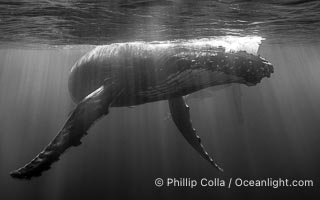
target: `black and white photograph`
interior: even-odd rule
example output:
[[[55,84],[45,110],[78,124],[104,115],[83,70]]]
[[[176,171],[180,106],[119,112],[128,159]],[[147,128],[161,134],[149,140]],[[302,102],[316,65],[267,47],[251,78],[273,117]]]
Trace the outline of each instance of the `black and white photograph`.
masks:
[[[0,0],[0,200],[126,200],[136,199],[145,200],[244,199],[248,200],[291,199],[320,199],[320,1],[315,0]]]

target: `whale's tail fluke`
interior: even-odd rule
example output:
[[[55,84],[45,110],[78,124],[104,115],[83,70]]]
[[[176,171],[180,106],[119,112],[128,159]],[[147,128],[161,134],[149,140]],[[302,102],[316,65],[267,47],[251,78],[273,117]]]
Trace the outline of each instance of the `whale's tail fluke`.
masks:
[[[108,114],[108,107],[116,98],[120,94],[122,90],[120,89],[112,83],[105,81],[105,83],[99,88],[87,96],[84,100],[79,103],[69,117],[62,129],[57,135],[44,150],[37,155],[33,160],[24,166],[10,173],[13,178],[25,179],[29,179],[36,176],[40,176],[43,171],[50,169],[51,164],[58,160],[61,154],[65,152],[65,150],[72,146],[77,146],[81,144],[81,138],[88,133],[87,131],[95,121],[104,115]]]

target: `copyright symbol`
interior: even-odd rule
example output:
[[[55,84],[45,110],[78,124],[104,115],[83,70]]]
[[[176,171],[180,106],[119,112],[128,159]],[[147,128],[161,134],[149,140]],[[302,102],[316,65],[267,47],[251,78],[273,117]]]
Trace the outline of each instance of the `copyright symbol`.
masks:
[[[164,186],[163,185],[163,180],[164,179],[159,178],[155,179],[155,186],[160,187]]]

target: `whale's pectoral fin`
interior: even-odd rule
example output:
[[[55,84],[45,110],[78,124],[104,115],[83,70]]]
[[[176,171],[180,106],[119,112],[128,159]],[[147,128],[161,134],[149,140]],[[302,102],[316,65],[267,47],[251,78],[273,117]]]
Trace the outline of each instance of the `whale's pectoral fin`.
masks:
[[[223,171],[214,161],[208,154],[201,143],[201,139],[200,138],[196,133],[195,129],[192,126],[192,124],[190,118],[189,108],[182,97],[176,97],[178,98],[173,98],[169,99],[169,106],[171,113],[172,118],[174,122],[184,137],[193,148],[204,158],[217,168],[218,170]]]
[[[68,148],[72,146],[77,146],[81,144],[80,140],[83,136],[87,134],[87,131],[95,121],[104,115],[108,114],[108,108],[111,103],[120,95],[122,90],[114,84],[109,81],[105,81],[103,85],[90,94],[83,100],[78,104],[74,110],[70,115],[62,129],[45,149],[41,152],[30,162],[23,167],[16,170],[10,173],[12,177],[16,178],[25,179],[29,179],[34,176],[40,176],[42,172],[49,169],[51,164],[56,161],[59,160],[59,156]]]

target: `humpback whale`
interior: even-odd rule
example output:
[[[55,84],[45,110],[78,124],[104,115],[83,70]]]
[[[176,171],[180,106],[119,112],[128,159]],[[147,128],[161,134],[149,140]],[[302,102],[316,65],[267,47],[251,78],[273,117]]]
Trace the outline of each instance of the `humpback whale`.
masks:
[[[29,179],[36,176],[40,176],[43,171],[48,170],[55,161],[71,146],[77,146],[81,144],[81,138],[86,135],[90,127],[100,118],[108,114],[110,107],[126,107],[164,100],[168,101],[173,122],[186,140],[201,156],[219,170],[223,171],[210,155],[205,150],[198,135],[192,125],[190,117],[189,108],[185,102],[184,96],[203,89],[210,87],[233,83],[243,84],[249,86],[257,85],[265,77],[269,77],[273,71],[272,64],[257,54],[260,39],[255,38],[227,37],[222,39],[218,38],[161,42],[139,42],[119,43],[97,46],[82,57],[75,63],[70,72],[68,86],[72,98],[77,104],[62,128],[55,137],[37,156],[24,166],[10,173],[13,178]]]

